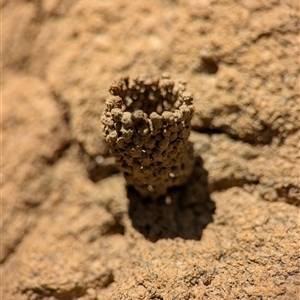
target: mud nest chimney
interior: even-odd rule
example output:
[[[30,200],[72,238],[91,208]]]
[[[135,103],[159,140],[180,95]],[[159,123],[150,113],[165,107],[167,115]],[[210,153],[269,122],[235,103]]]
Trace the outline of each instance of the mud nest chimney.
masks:
[[[194,111],[192,94],[186,91],[186,86],[185,82],[174,83],[168,74],[164,74],[160,79],[156,78],[139,77],[130,81],[128,77],[121,79],[110,87],[111,96],[106,100],[106,107],[101,118],[104,128],[104,135],[119,168],[124,174],[128,185],[133,186],[143,197],[157,198],[167,193],[168,188],[185,184],[192,170],[194,162],[192,146],[188,142],[191,127],[190,123]]]

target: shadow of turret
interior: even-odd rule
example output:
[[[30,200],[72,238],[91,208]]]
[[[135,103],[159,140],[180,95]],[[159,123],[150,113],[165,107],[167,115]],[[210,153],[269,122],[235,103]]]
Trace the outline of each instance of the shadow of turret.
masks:
[[[160,239],[173,238],[180,237],[184,239],[200,240],[203,231],[209,223],[213,222],[213,216],[215,209],[215,204],[210,198],[208,190],[207,177],[208,173],[203,167],[203,162],[200,157],[196,157],[193,171],[186,185],[181,187],[176,187],[169,190],[167,196],[154,200],[148,198],[144,198],[135,191],[133,187],[128,187],[127,191],[129,200],[129,215],[132,221],[133,227],[145,236],[150,241],[155,242]]]

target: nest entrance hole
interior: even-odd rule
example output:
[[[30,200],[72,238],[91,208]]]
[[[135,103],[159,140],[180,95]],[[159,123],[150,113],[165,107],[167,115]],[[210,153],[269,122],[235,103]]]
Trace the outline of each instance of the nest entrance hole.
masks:
[[[156,112],[160,115],[165,111],[173,112],[179,107],[178,100],[178,88],[175,87],[174,82],[167,78],[160,79],[140,79],[140,78],[133,80],[133,83],[130,87],[128,78],[124,78],[119,81],[117,85],[113,85],[110,90],[111,94],[121,97],[123,103],[122,108],[123,113],[124,111],[132,113],[138,110],[141,110],[149,116],[152,112]]]

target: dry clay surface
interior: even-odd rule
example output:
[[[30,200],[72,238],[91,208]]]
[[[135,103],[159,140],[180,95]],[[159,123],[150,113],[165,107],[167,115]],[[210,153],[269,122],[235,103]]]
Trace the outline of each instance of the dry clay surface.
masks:
[[[299,295],[299,140],[300,136],[299,123],[299,13],[298,0],[195,1],[191,0],[103,1],[45,0],[41,1],[5,0],[1,3],[2,21],[2,94],[3,98],[2,123],[2,165],[3,181],[1,187],[1,300],[189,299],[297,299]],[[170,190],[168,197],[150,201],[126,186],[125,178],[117,170],[102,133],[101,116],[111,83],[123,76],[135,77],[141,74],[158,75],[168,71],[175,80],[186,80],[188,91],[193,92],[195,110],[190,138],[195,151],[195,166],[187,186]]]

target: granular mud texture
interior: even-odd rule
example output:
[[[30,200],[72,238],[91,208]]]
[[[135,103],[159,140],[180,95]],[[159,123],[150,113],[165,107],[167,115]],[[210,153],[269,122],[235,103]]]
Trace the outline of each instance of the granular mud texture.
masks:
[[[168,188],[184,184],[191,173],[194,161],[192,146],[188,142],[191,127],[190,123],[194,110],[192,94],[186,91],[186,86],[185,82],[174,83],[168,74],[164,74],[161,79],[144,77],[138,77],[131,83],[127,77],[110,86],[110,92],[112,96],[106,101],[106,107],[102,116],[102,121],[104,125],[104,134],[118,165],[119,169],[123,171],[128,185],[133,186],[144,197],[156,198],[165,194]]]
[[[216,0],[194,1],[125,0],[119,1],[80,0],[10,1],[4,0],[0,3],[3,19],[2,77],[3,101],[2,119],[3,145],[0,230],[1,234],[0,300],[142,300],[156,299],[199,300],[288,300],[299,299],[300,276],[299,225],[300,188],[299,173],[300,108],[299,101],[299,63],[295,63],[299,55],[299,0],[248,1]],[[143,197],[132,188],[127,188],[123,174],[116,172],[114,158],[110,156],[102,130],[100,115],[104,111],[109,88],[115,78],[130,75],[131,81],[138,74],[161,74],[165,72],[187,79],[195,109],[189,141],[193,143],[196,160],[192,174],[185,185],[169,189],[167,196],[154,201]]]

